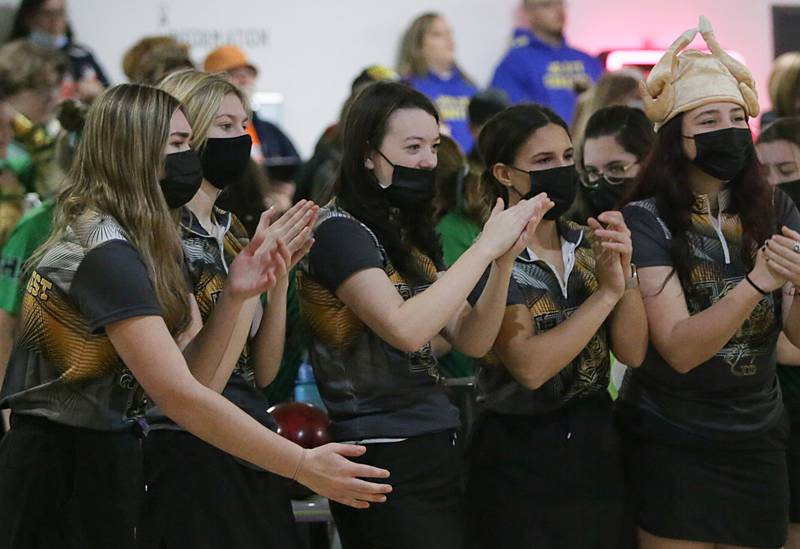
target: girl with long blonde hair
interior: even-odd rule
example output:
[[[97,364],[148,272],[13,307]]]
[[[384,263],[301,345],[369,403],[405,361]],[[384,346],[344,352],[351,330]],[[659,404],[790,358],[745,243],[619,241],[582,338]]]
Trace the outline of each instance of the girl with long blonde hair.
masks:
[[[142,527],[143,547],[197,547],[201,545],[220,547],[228,544],[241,549],[275,547],[284,549],[299,546],[288,494],[283,479],[209,445],[156,412],[151,414],[155,429],[145,442],[145,475],[148,488]],[[188,70],[168,75],[159,86],[180,100],[194,131],[190,145],[198,151],[205,175],[196,193],[180,211],[180,230],[187,268],[202,321],[207,323],[217,305],[216,296],[228,275],[228,265],[237,251],[247,246],[247,231],[233,214],[214,206],[223,189],[239,183],[249,161],[251,141],[246,129],[250,121],[244,97],[234,85],[217,75]],[[287,269],[269,292],[266,306],[262,308],[258,298],[251,299],[236,326],[236,341],[223,364],[210,377],[216,389],[264,426],[275,429],[275,423],[267,412],[269,404],[262,390],[273,380],[280,366],[285,336],[288,278]],[[289,269],[307,250],[313,242],[310,236],[317,208],[312,202],[301,201],[271,227],[298,242]],[[260,510],[260,520],[240,520],[255,508]],[[222,510],[215,505],[218,501],[226,501]]]
[[[135,85],[118,85],[100,96],[91,107],[75,161],[57,203],[51,238],[35,253],[22,311],[22,324],[4,384],[0,406],[11,408],[11,430],[0,444],[0,547],[36,547],[135,548],[139,506],[142,496],[140,438],[148,427],[143,415],[149,399],[183,427],[213,445],[278,474],[292,478],[333,499],[360,506],[383,499],[387,488],[373,485],[354,477],[388,476],[387,472],[348,463],[342,455],[360,455],[365,449],[330,445],[309,452],[274,434],[194,377],[192,370],[212,369],[202,361],[218,363],[234,328],[221,321],[210,326],[182,352],[174,341],[196,325],[189,299],[177,226],[168,211],[165,191],[191,180],[191,170],[175,170],[177,154],[186,159],[192,132],[177,100],[161,90]],[[247,300],[268,289],[283,272],[289,251],[279,236],[265,229],[266,220],[252,241],[234,258],[221,300],[230,319],[244,311]]]

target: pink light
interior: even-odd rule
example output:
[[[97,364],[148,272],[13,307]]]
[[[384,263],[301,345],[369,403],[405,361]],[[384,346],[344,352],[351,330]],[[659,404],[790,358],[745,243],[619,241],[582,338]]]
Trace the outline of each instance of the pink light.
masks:
[[[606,70],[611,71],[615,71],[620,70],[627,66],[653,66],[659,61],[665,52],[665,50],[652,50],[642,49],[640,50],[614,50],[606,57]],[[728,51],[731,56],[744,64],[744,58],[738,52]],[[711,53],[707,50],[700,50],[706,53]]]

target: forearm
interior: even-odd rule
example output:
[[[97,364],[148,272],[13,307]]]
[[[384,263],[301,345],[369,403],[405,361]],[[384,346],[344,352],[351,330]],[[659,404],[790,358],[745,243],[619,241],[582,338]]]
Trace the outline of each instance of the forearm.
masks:
[[[204,441],[226,452],[279,475],[291,478],[299,462],[302,448],[267,429],[223,397],[210,389],[197,383],[185,383],[174,386],[172,392],[161,394],[153,397],[157,405],[174,421],[183,428]]]
[[[224,389],[237,362],[247,339],[256,307],[260,305],[258,299],[241,300],[233,298],[223,291],[211,314],[199,332],[185,348],[183,354],[190,371],[199,382],[215,391],[220,392]]]
[[[707,309],[677,322],[666,337],[659,337],[654,333],[652,337],[659,352],[676,371],[686,373],[714,356],[736,334],[763,296],[745,280],[743,280],[724,297]]]
[[[790,343],[796,347],[800,346],[800,300],[793,298],[784,322],[783,330]]]
[[[286,322],[288,279],[283,279],[274,289],[269,292],[267,305],[264,310],[264,314],[257,332],[252,342],[252,353],[256,383],[260,387],[265,387],[273,381],[279,370],[284,350],[286,331]]]
[[[636,288],[625,292],[612,313],[610,318],[611,346],[615,355],[623,364],[633,367],[638,367],[643,361],[647,351],[648,343],[648,326],[646,312],[640,291]]]
[[[435,282],[423,293],[404,302],[389,315],[388,324],[395,335],[400,335],[396,339],[403,343],[404,350],[412,352],[417,350],[442,331],[464,304],[469,293],[475,286],[492,258],[480,251],[475,245],[468,250]]]
[[[494,261],[486,285],[480,297],[471,311],[462,317],[453,332],[453,345],[460,351],[469,356],[480,358],[489,352],[497,337],[505,312],[510,278],[513,268],[513,264],[499,264]]]
[[[574,314],[557,326],[539,335],[529,335],[518,342],[511,342],[500,355],[505,365],[522,385],[534,390],[540,387],[573,361],[579,355],[601,327],[614,308],[617,299],[602,292],[595,292],[580,307]]]
[[[792,344],[788,339],[784,333],[780,333],[777,345],[777,361],[779,364],[793,366],[800,366],[800,348]]]

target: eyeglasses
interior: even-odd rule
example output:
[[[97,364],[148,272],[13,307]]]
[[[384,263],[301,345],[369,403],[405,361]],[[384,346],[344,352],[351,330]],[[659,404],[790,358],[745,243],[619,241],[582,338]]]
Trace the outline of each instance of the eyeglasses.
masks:
[[[618,185],[623,183],[627,178],[627,172],[633,167],[638,164],[638,160],[626,165],[613,165],[604,172],[599,171],[591,168],[584,170],[580,175],[580,179],[583,186],[591,189],[597,187],[601,178],[611,185]]]

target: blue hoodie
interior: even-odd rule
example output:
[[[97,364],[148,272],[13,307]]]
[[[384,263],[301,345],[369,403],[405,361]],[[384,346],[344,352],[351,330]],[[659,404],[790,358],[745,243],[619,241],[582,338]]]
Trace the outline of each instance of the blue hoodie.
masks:
[[[469,101],[477,92],[477,88],[466,80],[458,69],[454,69],[449,79],[444,79],[430,71],[425,77],[410,77],[407,82],[414,88],[429,97],[435,104],[443,121],[450,129],[452,138],[460,145],[461,149],[467,153],[473,149],[474,140],[469,130],[468,109]]]
[[[508,95],[512,103],[531,102],[550,107],[570,125],[578,93],[574,92],[574,82],[585,79],[594,83],[603,72],[598,59],[584,52],[571,48],[564,42],[557,47],[543,42],[537,38],[529,30],[516,30],[510,50],[497,67],[492,82],[492,87],[504,90]]]

